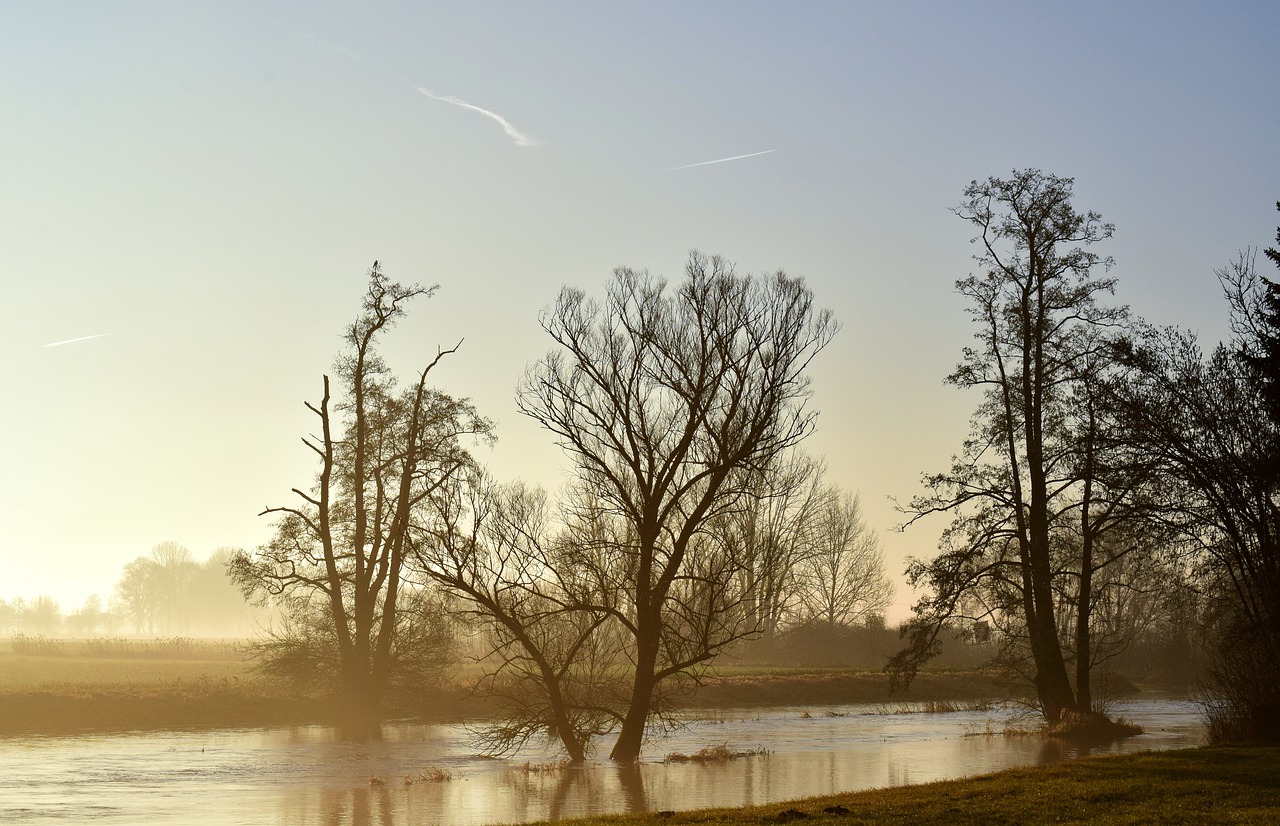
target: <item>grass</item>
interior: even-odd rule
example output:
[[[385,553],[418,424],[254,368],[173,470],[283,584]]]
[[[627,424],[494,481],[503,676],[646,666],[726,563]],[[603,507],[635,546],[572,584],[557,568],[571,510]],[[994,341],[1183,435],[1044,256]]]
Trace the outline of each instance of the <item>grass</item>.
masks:
[[[178,660],[182,659],[244,661],[243,644],[234,640],[185,638],[179,637],[148,639],[135,639],[119,637],[100,637],[88,639],[53,638],[37,635],[15,634],[9,641],[7,653],[45,657],[76,657]]]
[[[0,692],[60,691],[70,689],[87,690],[115,687],[130,687],[206,679],[248,678],[252,673],[241,646],[234,641],[176,638],[151,640],[111,638],[72,640],[17,635],[0,646]]]
[[[571,760],[565,759],[559,760],[536,763],[526,762],[518,769],[523,773],[528,774],[549,774],[564,771],[574,767],[575,765]]]
[[[299,722],[314,719],[320,710],[311,702],[271,687],[255,678],[239,646],[231,641],[178,639],[138,640],[103,638],[92,640],[67,640],[19,636],[0,646],[0,734],[233,726]]]
[[[1103,742],[1144,733],[1143,727],[1129,722],[1121,717],[1113,719],[1101,714],[1085,714],[1068,710],[1063,713],[1059,722],[1046,728],[1045,733],[1049,736],[1084,742],[1096,741]]]
[[[1042,721],[1037,725],[1026,725],[1034,718],[1029,715],[1023,717],[1021,723],[1012,720],[997,730],[989,720],[982,729],[970,729],[965,732],[964,737],[1002,737],[1006,738],[1025,737],[1049,737],[1081,743],[1105,743],[1144,733],[1144,728],[1121,717],[1110,718],[1102,714],[1085,714],[1067,710],[1058,723],[1050,725]]]
[[[883,704],[878,707],[876,713],[883,714],[903,715],[908,714],[945,714],[961,712],[989,711],[998,706],[998,702],[988,699],[978,700],[929,700],[918,703]]]
[[[663,762],[672,763],[720,763],[746,757],[768,755],[768,750],[763,747],[745,751],[737,751],[726,743],[713,746],[707,746],[691,754],[675,752],[666,755]]]
[[[1014,770],[960,780],[849,793],[745,808],[613,816],[559,822],[571,826],[635,826],[670,823],[713,824],[775,823],[806,819],[831,824],[992,824],[1067,823],[1115,826],[1122,824],[1270,824],[1280,822],[1280,748],[1203,748],[1082,759],[1036,768]]]
[[[405,775],[403,782],[406,786],[412,785],[417,782],[430,783],[435,783],[450,782],[453,778],[452,773],[448,770],[436,767],[429,767],[421,771],[417,776]]]

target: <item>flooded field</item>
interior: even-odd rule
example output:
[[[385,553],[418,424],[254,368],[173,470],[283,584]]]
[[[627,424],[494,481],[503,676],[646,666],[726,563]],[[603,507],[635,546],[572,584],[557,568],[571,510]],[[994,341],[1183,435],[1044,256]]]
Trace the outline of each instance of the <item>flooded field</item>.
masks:
[[[600,813],[747,805],[847,790],[925,782],[1080,757],[1082,749],[1035,737],[995,737],[1015,711],[1008,709],[938,713],[889,713],[874,706],[730,709],[652,740],[640,765],[620,768],[601,758],[578,768],[552,765],[555,754],[531,751],[503,761],[476,757],[465,726],[387,723],[376,741],[352,742],[325,726],[0,739],[0,821],[138,824],[468,824],[513,823]],[[1115,711],[1147,728],[1145,734],[1089,751],[1117,753],[1198,745],[1204,737],[1196,706],[1184,701],[1162,700],[1121,704]],[[721,764],[662,762],[668,752],[689,753],[724,742],[735,749],[768,751]]]

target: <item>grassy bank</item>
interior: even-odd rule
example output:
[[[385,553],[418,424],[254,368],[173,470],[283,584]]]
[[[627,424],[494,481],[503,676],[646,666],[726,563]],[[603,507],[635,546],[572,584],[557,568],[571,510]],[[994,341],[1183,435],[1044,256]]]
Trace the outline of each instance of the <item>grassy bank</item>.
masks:
[[[1066,823],[1089,824],[1280,824],[1280,749],[1214,749],[1202,748],[1121,756],[1088,758],[1036,768],[1013,770],[968,779],[836,795],[754,807],[618,816],[562,821],[570,826],[634,826],[666,824],[741,824],[799,822],[843,824],[1013,824]]]
[[[39,638],[0,642],[0,735],[12,734],[288,724],[323,721],[332,716],[324,704],[257,679],[242,647],[233,641],[169,640],[43,640]],[[884,674],[841,671],[735,667],[711,678],[696,692],[679,698],[685,707],[701,710],[747,706],[790,705],[820,708],[842,704],[973,700],[1001,696],[1000,687],[986,676],[973,672],[923,673],[909,693],[890,696]],[[485,716],[486,706],[467,696],[465,670],[456,683],[425,702],[390,709],[389,716],[452,720]]]

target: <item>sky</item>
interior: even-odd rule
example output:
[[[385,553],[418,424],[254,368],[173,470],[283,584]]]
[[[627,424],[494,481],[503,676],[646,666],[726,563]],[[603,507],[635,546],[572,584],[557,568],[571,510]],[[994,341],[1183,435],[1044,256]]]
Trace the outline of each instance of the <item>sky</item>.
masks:
[[[526,367],[551,347],[538,318],[565,284],[600,296],[614,267],[628,266],[678,278],[691,249],[726,256],[743,272],[800,275],[844,326],[811,370],[818,429],[806,449],[827,459],[829,479],[858,494],[897,581],[907,556],[932,554],[942,521],[894,531],[922,473],[944,469],[966,433],[977,396],[942,384],[973,332],[954,282],[974,271],[970,227],[951,213],[968,181],[1031,167],[1074,178],[1077,208],[1098,210],[1117,230],[1098,251],[1116,258],[1117,300],[1153,323],[1186,326],[1213,342],[1226,334],[1225,308],[1212,272],[1245,248],[1273,245],[1280,214],[1280,55],[1274,47],[1280,4],[1266,2],[536,3],[95,2],[0,5],[0,599],[51,593],[69,610],[95,592],[106,598],[126,562],[171,539],[203,558],[219,547],[251,548],[268,540],[272,522],[258,514],[313,478],[305,400],[316,399],[377,258],[393,280],[441,285],[385,341],[388,362],[406,376],[461,339],[435,374],[442,390],[468,398],[497,423],[498,444],[481,455],[496,476],[561,488],[570,465],[549,436],[516,411],[515,388]],[[913,596],[902,583],[890,619],[902,619]]]

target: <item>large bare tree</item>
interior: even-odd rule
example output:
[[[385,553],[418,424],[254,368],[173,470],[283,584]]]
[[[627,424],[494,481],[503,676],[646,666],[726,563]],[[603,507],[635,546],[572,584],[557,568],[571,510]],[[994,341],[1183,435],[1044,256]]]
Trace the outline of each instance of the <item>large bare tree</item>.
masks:
[[[971,434],[949,471],[925,478],[929,492],[913,501],[908,512],[912,521],[930,513],[950,512],[954,523],[944,536],[944,552],[930,562],[915,561],[909,573],[914,584],[928,584],[929,592],[917,607],[917,618],[909,628],[910,645],[890,663],[897,676],[908,681],[916,667],[935,652],[938,634],[951,618],[973,611],[1017,617],[1029,644],[1036,691],[1044,716],[1052,723],[1078,704],[1059,633],[1055,577],[1056,530],[1068,513],[1080,509],[1081,464],[1070,431],[1080,412],[1071,395],[1108,340],[1098,332],[1124,324],[1128,310],[1099,303],[1098,298],[1113,291],[1115,280],[1095,273],[1111,263],[1087,248],[1111,236],[1114,228],[1094,212],[1079,212],[1072,204],[1073,180],[1027,169],[1005,178],[971,182],[956,214],[978,229],[976,259],[983,272],[957,282],[957,290],[969,300],[976,338],[948,382],[984,391]],[[1092,517],[1087,499],[1079,518],[1088,535]]]
[[[329,376],[324,376],[321,401],[305,405],[316,417],[318,433],[302,440],[320,461],[316,482],[308,489],[294,488],[298,504],[266,508],[262,513],[278,517],[274,538],[255,552],[237,554],[229,567],[234,580],[245,590],[278,598],[295,611],[294,638],[277,639],[276,653],[295,659],[329,658],[337,672],[333,677],[346,709],[353,714],[376,714],[396,668],[416,658],[408,640],[420,642],[427,636],[405,604],[418,608],[430,603],[407,591],[404,570],[410,517],[434,489],[473,464],[463,441],[471,437],[488,438],[492,427],[466,400],[455,399],[430,387],[427,379],[440,360],[457,348],[439,349],[408,388],[401,389],[376,348],[380,337],[404,317],[409,301],[432,294],[436,287],[404,286],[388,280],[375,261],[358,318],[345,330],[345,348],[336,362],[341,398],[333,398]],[[299,651],[298,642],[318,644],[324,651]]]
[[[595,606],[625,630],[630,673],[629,697],[611,758],[629,762],[638,756],[657,692],[664,681],[704,665],[727,643],[755,630],[743,625],[743,603],[730,587],[738,572],[707,527],[714,518],[734,508],[769,462],[811,433],[815,413],[806,406],[809,392],[805,369],[838,328],[829,312],[814,309],[812,293],[801,280],[778,273],[763,277],[739,276],[728,262],[694,253],[679,284],[672,288],[663,279],[624,268],[615,271],[603,302],[592,301],[580,290],[565,288],[541,322],[558,347],[529,369],[519,392],[520,409],[554,434],[575,465],[579,513],[592,520],[617,520],[626,525],[625,539],[594,550],[603,582],[612,582],[614,591]]]

